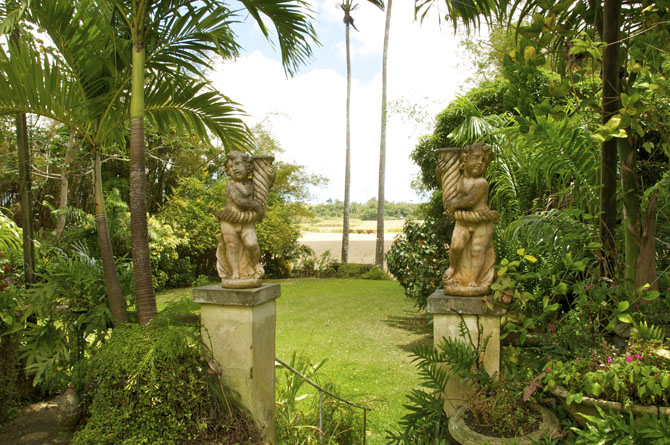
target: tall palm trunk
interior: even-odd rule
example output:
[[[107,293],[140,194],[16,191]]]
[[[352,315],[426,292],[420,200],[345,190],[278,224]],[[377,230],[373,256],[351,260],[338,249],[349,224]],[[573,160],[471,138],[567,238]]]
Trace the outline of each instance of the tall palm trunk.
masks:
[[[386,8],[386,15],[383,50],[382,71],[382,92],[381,115],[380,150],[378,190],[377,229],[375,260],[375,264],[381,269],[383,269],[384,257],[384,225],[385,203],[385,177],[386,155],[387,99],[387,62],[392,0],[387,0]]]
[[[59,241],[64,231],[66,220],[65,210],[67,206],[68,190],[69,186],[68,173],[68,167],[71,160],[72,151],[74,147],[76,134],[74,130],[70,130],[70,138],[68,142],[65,146],[65,154],[63,164],[61,167],[61,183],[59,197],[59,206],[58,208],[60,212],[58,222],[55,233],[55,237],[56,241]]]
[[[602,143],[601,151],[600,228],[600,237],[602,245],[603,259],[601,266],[601,275],[613,278],[616,271],[616,252],[615,243],[617,172],[617,142],[614,138]],[[603,123],[607,123],[612,116],[619,111],[620,88],[619,75],[620,66],[618,53],[619,49],[618,39],[619,27],[619,19],[621,8],[621,0],[605,0],[603,23],[603,38],[607,46],[603,52],[602,82],[603,86],[602,99]]]
[[[348,263],[349,243],[350,201],[350,112],[351,90],[351,72],[350,49],[350,20],[349,11],[345,9],[345,32],[346,52],[347,82],[346,105],[346,139],[345,144],[346,148],[345,163],[345,180],[344,203],[343,219],[342,246],[341,262],[344,264]]]
[[[109,301],[111,311],[116,325],[126,322],[128,318],[126,307],[117,272],[107,222],[102,185],[100,153],[98,148],[94,148],[94,162],[93,175],[95,206],[95,217],[100,246],[102,261],[105,287]]]
[[[30,150],[29,148],[26,113],[17,113],[16,118],[16,129],[19,177],[19,186],[21,206],[21,215],[23,239],[24,277],[26,285],[29,285],[35,282],[34,272],[35,268],[33,217],[32,195]],[[10,55],[20,49],[20,30],[17,28],[12,31],[11,36]]]
[[[148,230],[147,225],[145,155],[144,126],[144,84],[145,52],[143,36],[144,32],[143,27],[138,25],[134,32],[132,55],[132,85],[130,109],[130,201],[131,223],[131,247],[134,269],[134,280],[139,324],[147,324],[156,316],[157,311],[151,271]]]
[[[31,184],[31,171],[30,153],[28,141],[26,113],[18,113],[16,119],[17,147],[19,166],[19,180],[23,242],[23,250],[25,283],[29,285],[35,282],[34,272],[35,268],[34,238],[33,223],[33,214]]]

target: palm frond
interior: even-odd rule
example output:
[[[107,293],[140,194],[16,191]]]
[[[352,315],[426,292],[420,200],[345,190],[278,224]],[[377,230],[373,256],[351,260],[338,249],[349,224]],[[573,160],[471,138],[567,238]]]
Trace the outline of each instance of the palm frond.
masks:
[[[495,21],[502,21],[507,15],[507,2],[496,0],[444,0],[444,5],[446,9],[443,19],[454,24],[454,30],[460,21],[469,29],[471,27],[480,28],[482,20],[487,24],[491,24]],[[437,9],[441,19],[442,12],[440,9],[440,0],[415,0],[415,17],[422,22],[433,8]]]
[[[160,131],[168,132],[176,126],[182,131],[195,134],[205,140],[209,139],[208,131],[220,139],[226,150],[239,149],[247,149],[252,146],[253,138],[250,131],[241,118],[243,112],[238,105],[214,90],[209,82],[182,79],[180,83],[176,84],[163,77],[156,76],[147,88],[145,110],[148,116],[154,120]]]
[[[7,53],[0,47],[0,110],[7,112],[21,112],[32,113],[51,118],[72,128],[78,117],[77,112],[83,113],[84,109],[80,95],[65,73],[66,71],[58,60],[50,60],[42,55],[37,49],[22,42],[12,42],[9,48],[13,47],[11,60]]]
[[[20,251],[22,244],[22,239],[21,230],[14,221],[5,215],[0,208],[0,252],[5,252],[7,253]]]
[[[30,4],[30,0],[7,0],[2,4],[0,4],[0,34],[8,34],[17,27],[24,16]]]
[[[303,0],[240,0],[248,12],[255,20],[266,39],[270,40],[270,32],[263,18],[269,19],[276,31],[276,37],[281,51],[282,63],[286,72],[291,75],[295,74],[300,66],[308,61],[312,54],[312,45],[319,45],[315,30],[311,22],[314,13],[308,2]]]
[[[211,68],[210,63],[213,53],[217,54],[225,59],[237,56],[239,52],[239,46],[230,25],[236,21],[235,15],[226,8],[206,2],[198,6],[192,6],[189,1],[185,7],[173,9],[162,15],[152,14],[153,21],[147,24],[147,46],[146,67],[150,70],[159,70],[169,73],[174,72],[176,68],[182,69],[194,75],[203,77],[207,68]]]

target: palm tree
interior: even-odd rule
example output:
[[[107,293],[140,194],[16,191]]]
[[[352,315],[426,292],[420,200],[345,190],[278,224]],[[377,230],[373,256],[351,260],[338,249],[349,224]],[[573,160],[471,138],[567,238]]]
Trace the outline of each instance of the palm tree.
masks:
[[[154,80],[180,82],[185,74],[202,78],[215,53],[225,58],[236,56],[239,47],[229,26],[235,15],[220,2],[208,0],[195,4],[190,0],[115,0],[114,6],[121,20],[126,23],[132,46],[132,78],[130,112],[130,186],[131,240],[139,323],[148,323],[156,314],[156,305],[151,273],[146,212],[146,193],[144,120],[147,109],[145,105],[146,75],[150,77],[152,84],[159,85]],[[282,61],[287,72],[292,73],[311,55],[310,40],[316,41],[315,33],[309,21],[308,9],[302,1],[285,0],[274,2],[255,0],[242,0],[244,7],[256,21],[266,37],[270,35],[261,14],[270,19],[275,27],[282,54]],[[249,146],[249,138],[238,131],[228,134],[217,132],[227,148]]]
[[[347,76],[346,111],[345,148],[345,183],[344,200],[343,223],[343,231],[341,260],[344,264],[348,263],[349,243],[350,202],[350,175],[351,165],[350,142],[350,113],[351,91],[351,71],[350,48],[350,26],[356,30],[351,12],[356,9],[358,5],[351,0],[345,0],[339,5],[344,14],[343,21],[345,25],[346,70]],[[368,0],[369,2],[382,9],[383,9],[383,0]]]
[[[51,54],[52,59],[43,56],[29,42],[13,40],[9,46],[14,48],[11,58],[0,51],[0,63],[4,75],[0,80],[0,110],[38,114],[62,123],[81,135],[87,143],[94,158],[94,193],[96,205],[96,223],[99,237],[106,289],[115,323],[127,321],[126,308],[116,269],[107,226],[99,171],[100,151],[103,138],[93,133],[99,125],[99,113],[95,111],[94,104],[99,103],[108,92],[102,85],[107,79],[104,69],[105,45],[109,48],[113,47],[103,36],[93,31],[97,29],[96,21],[100,16],[96,14],[85,14],[83,10],[77,12],[69,2],[47,2],[33,1],[25,18],[42,27],[57,47],[57,54]],[[79,42],[88,35],[96,38],[86,46],[69,44],[74,41]],[[11,87],[22,84],[23,88]]]
[[[74,7],[69,0],[32,1],[31,10],[33,18],[50,36],[57,49],[48,57],[44,57],[35,49],[26,52],[21,60],[11,62],[0,50],[0,111],[26,111],[47,117],[74,129],[91,151],[94,162],[94,184],[96,200],[96,218],[101,245],[106,286],[113,313],[116,299],[114,280],[118,282],[107,228],[100,175],[100,157],[103,147],[125,146],[125,121],[128,111],[131,77],[128,42],[113,24],[115,18],[110,3],[82,1]],[[212,90],[208,82],[192,79],[187,76],[162,76],[158,74],[150,78],[147,84],[146,108],[148,117],[154,121],[161,132],[175,128],[185,129],[207,140],[208,131],[220,138],[226,145],[241,146],[249,143],[248,131],[238,116],[240,112],[236,105],[220,94]],[[124,304],[119,285],[118,296]],[[21,83],[25,88],[11,88]]]
[[[385,177],[386,155],[386,140],[387,96],[387,62],[392,0],[387,0],[383,50],[382,73],[382,94],[381,117],[380,152],[378,190],[377,229],[375,260],[375,264],[381,269],[383,269],[384,257],[384,224],[385,202]]]
[[[33,208],[31,186],[31,165],[26,113],[18,112],[16,116],[16,142],[18,158],[19,182],[19,190],[21,206],[21,213],[23,244],[24,272],[25,283],[29,285],[34,282],[35,261],[33,219]],[[15,2],[6,0],[0,8],[0,34],[11,34],[13,58],[20,56],[15,52],[20,50],[21,31],[20,24],[23,19],[27,5],[25,2]]]

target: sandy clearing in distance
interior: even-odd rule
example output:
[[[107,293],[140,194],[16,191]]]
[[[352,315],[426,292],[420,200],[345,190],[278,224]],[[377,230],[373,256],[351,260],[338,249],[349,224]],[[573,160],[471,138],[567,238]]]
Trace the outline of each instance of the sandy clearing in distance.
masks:
[[[342,233],[304,232],[299,240],[300,243],[313,249],[317,257],[329,249],[332,257],[340,262],[341,258]],[[354,234],[350,234],[349,257],[349,263],[375,264],[375,254],[376,234]],[[385,233],[384,240],[384,253],[388,252],[394,239],[399,233]]]

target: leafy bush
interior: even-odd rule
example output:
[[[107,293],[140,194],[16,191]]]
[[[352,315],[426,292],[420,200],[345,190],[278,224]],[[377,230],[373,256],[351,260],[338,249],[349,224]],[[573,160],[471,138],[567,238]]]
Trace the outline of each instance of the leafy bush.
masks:
[[[339,263],[335,263],[336,275],[337,278],[360,278],[371,269],[372,269],[373,265],[368,264],[356,263],[349,263],[345,264]]]
[[[588,423],[585,430],[574,427],[572,429],[578,437],[575,443],[580,445],[601,444],[611,445],[620,444],[643,444],[666,445],[670,436],[670,417],[662,415],[644,415],[639,419],[635,419],[632,414],[626,414],[615,412],[605,412],[601,407],[595,406],[600,416],[586,416]]]
[[[666,357],[668,344],[664,346],[661,341],[638,341],[631,344],[624,354],[619,355],[617,351],[604,345],[593,352],[592,356],[565,360],[550,359],[545,366],[546,375],[545,380],[549,386],[560,384],[566,387],[572,394],[567,402],[580,402],[582,393],[586,395],[607,400],[621,402],[625,404],[632,403],[648,405],[669,405],[670,398],[670,359]]]
[[[300,233],[295,220],[295,211],[294,204],[276,201],[267,206],[265,218],[257,226],[258,243],[261,248],[261,261],[265,268],[266,276],[272,278],[287,278],[291,271],[291,262],[298,257],[300,253],[298,240]]]
[[[362,429],[362,414],[360,410],[324,394],[322,410],[323,428],[319,431],[319,396],[315,389],[307,385],[305,380],[280,365],[277,365],[277,388],[276,392],[277,404],[277,435],[278,443],[289,444],[321,443],[326,444],[359,444],[364,433]],[[332,393],[339,395],[336,386],[329,382],[324,382],[317,372],[327,361],[323,360],[315,364],[303,356],[299,356],[294,352],[288,364],[309,379]]]
[[[379,268],[374,266],[360,276],[362,279],[379,280],[389,280],[390,278],[386,272]]]
[[[400,283],[404,287],[406,296],[414,300],[417,307],[421,309],[426,308],[428,296],[440,286],[442,275],[448,264],[447,234],[441,227],[440,223],[432,219],[428,219],[423,222],[409,221],[405,223],[402,234],[396,237],[389,252],[386,256],[389,271]]]
[[[148,223],[153,280],[154,288],[157,289],[185,287],[190,285],[196,275],[195,271],[196,267],[192,264],[189,256],[179,256],[180,251],[185,253],[190,241],[188,231],[180,228],[176,228],[154,217],[150,217]]]
[[[203,443],[209,434],[223,426],[240,427],[231,423],[233,419],[224,417],[227,411],[214,389],[216,385],[207,374],[208,365],[202,362],[199,328],[172,326],[157,319],[149,326],[126,325],[116,328],[109,339],[89,361],[84,380],[82,403],[88,408],[89,422],[74,435],[73,444],[164,444],[190,442]],[[256,432],[256,439],[246,443],[260,443]]]
[[[191,276],[191,280],[201,274],[212,276],[216,275],[216,264],[215,253],[218,242],[219,226],[214,217],[215,213],[223,208],[225,204],[225,188],[227,181],[217,181],[196,177],[182,177],[162,208],[156,218],[161,224],[170,225],[175,235],[188,234],[188,243],[182,243],[176,246],[177,255],[183,262],[187,259],[194,269]]]
[[[19,311],[22,316],[13,320],[14,328],[21,330],[23,345],[21,349],[28,374],[33,376],[34,384],[39,385],[47,393],[60,392],[73,383],[73,368],[76,363],[86,357],[103,341],[112,325],[112,318],[107,299],[100,260],[91,257],[85,247],[75,245],[71,252],[54,247],[41,249],[43,262],[37,275],[40,280],[33,287],[22,292],[22,304]],[[127,294],[131,284],[131,271],[126,267],[120,269],[121,283]]]
[[[14,279],[14,271],[7,256],[0,250],[0,357],[3,357],[0,361],[0,423],[1,423],[19,413],[17,409],[19,394],[18,386],[19,380],[19,343],[18,334],[8,334],[8,330],[12,327],[14,318],[20,298],[20,294]]]

